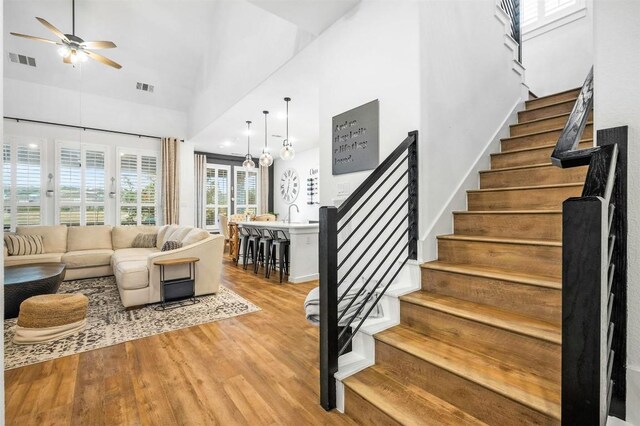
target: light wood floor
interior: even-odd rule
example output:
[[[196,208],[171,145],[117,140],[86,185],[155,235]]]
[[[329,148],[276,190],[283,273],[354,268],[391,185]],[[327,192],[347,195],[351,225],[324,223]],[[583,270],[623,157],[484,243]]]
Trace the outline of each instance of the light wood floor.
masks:
[[[270,424],[355,424],[338,412],[327,413],[319,406],[318,365],[318,329],[304,321],[303,301],[308,291],[318,283],[278,285],[277,277],[268,280],[235,266],[225,258],[223,276],[223,284],[259,306],[263,311],[146,338],[5,372],[6,425],[117,425],[162,425],[185,424],[201,425]]]

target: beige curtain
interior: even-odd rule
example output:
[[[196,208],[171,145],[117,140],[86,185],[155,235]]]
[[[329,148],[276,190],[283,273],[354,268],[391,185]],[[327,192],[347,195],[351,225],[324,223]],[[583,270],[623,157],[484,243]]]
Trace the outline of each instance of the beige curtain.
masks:
[[[162,209],[165,224],[179,224],[179,148],[180,140],[175,138],[162,138],[162,145]]]
[[[260,191],[259,212],[263,214],[269,211],[268,203],[269,195],[269,178],[270,168],[260,166]]]
[[[195,226],[203,229],[206,227],[205,212],[205,200],[206,162],[206,155],[196,154],[194,160],[195,180]]]

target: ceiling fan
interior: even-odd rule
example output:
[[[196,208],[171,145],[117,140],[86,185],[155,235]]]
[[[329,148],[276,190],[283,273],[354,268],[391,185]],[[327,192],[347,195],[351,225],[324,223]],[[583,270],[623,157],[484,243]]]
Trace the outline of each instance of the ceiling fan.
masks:
[[[92,50],[113,48],[117,47],[112,41],[85,41],[81,38],[75,35],[75,0],[72,0],[72,34],[64,34],[54,26],[44,19],[39,17],[35,18],[61,40],[55,41],[39,37],[11,32],[11,35],[48,43],[60,46],[58,50],[59,55],[63,58],[63,63],[74,64],[81,62],[85,62],[90,58],[117,69],[123,68],[121,65],[106,57],[92,51]]]

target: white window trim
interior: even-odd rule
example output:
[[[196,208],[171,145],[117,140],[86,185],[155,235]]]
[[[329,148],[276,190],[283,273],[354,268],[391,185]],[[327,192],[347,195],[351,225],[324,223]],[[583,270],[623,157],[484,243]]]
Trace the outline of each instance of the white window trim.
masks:
[[[232,191],[234,204],[234,214],[238,214],[238,207],[250,208],[255,206],[256,214],[259,214],[260,202],[260,177],[261,171],[259,167],[251,171],[255,171],[257,175],[256,190],[256,204],[249,204],[239,205],[237,201],[238,197],[237,196],[238,179],[237,178],[238,172],[247,171],[241,166],[234,166],[234,178]]]
[[[163,221],[161,214],[161,202],[160,198],[161,176],[161,153],[160,151],[120,147],[116,147],[116,160],[115,158],[116,168],[115,180],[116,188],[116,196],[115,221],[116,225],[120,225],[120,212],[122,204],[121,201],[121,190],[120,179],[121,165],[120,158],[121,154],[133,154],[139,157],[143,155],[156,157],[156,195],[155,193],[156,202],[155,206],[156,212],[156,226],[162,225]],[[141,225],[141,216],[140,212],[142,206],[140,188],[138,185],[136,207],[138,211],[137,218],[137,225]],[[140,175],[141,166],[141,162],[137,162],[137,167],[138,175]]]
[[[218,202],[218,191],[216,191],[215,196],[216,204],[207,204],[207,197],[206,178],[205,174],[205,187],[203,191],[203,216],[205,223],[205,229],[215,231],[219,231],[218,221],[216,220],[214,226],[206,225],[206,212],[208,208],[215,208],[216,210],[222,207]],[[228,190],[227,199],[228,201],[226,205],[227,216],[228,218],[231,208],[232,189],[231,180],[231,173],[232,173],[230,165],[223,165],[219,164],[207,163],[206,168],[209,169],[226,170],[228,174]]]
[[[587,15],[587,8],[585,0],[577,0],[576,4],[565,8],[559,11],[554,13],[549,16],[542,16],[543,8],[544,0],[538,0],[538,15],[543,17],[538,19],[531,24],[522,26],[522,35],[523,41],[539,36],[543,34],[561,27],[570,23],[586,17]]]
[[[32,137],[24,136],[9,135],[4,138],[3,144],[8,144],[11,148],[11,192],[11,197],[9,203],[11,210],[11,217],[10,230],[15,231],[17,224],[17,209],[18,205],[16,195],[17,184],[15,178],[17,171],[17,160],[16,153],[18,145],[22,145],[37,144],[39,148],[40,152],[40,201],[39,205],[40,209],[40,225],[46,224],[47,212],[46,192],[48,176],[47,149],[46,140]],[[3,216],[5,206],[3,203]],[[6,184],[3,180],[2,185]],[[3,229],[4,227],[4,219],[3,221]]]
[[[80,210],[80,226],[86,226],[86,207],[89,205],[98,205],[98,203],[91,202],[87,204],[85,199],[86,195],[85,186],[85,154],[87,150],[93,150],[103,152],[105,156],[104,179],[105,196],[104,205],[104,224],[108,225],[112,223],[110,203],[108,202],[109,198],[110,184],[109,173],[111,169],[110,156],[111,151],[107,145],[74,142],[68,141],[58,141],[55,142],[55,186],[54,209],[55,213],[54,224],[60,225],[60,210],[64,204],[60,198],[61,191],[60,186],[60,152],[63,147],[75,149],[80,148],[81,156],[81,176],[80,180],[81,196],[81,200],[79,204]]]

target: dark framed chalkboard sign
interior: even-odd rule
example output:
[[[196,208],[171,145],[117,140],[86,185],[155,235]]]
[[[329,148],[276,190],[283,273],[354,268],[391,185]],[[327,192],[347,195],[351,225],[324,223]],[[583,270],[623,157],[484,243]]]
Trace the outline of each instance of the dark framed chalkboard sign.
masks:
[[[375,100],[335,116],[332,120],[332,174],[337,175],[375,169],[379,163],[379,101]]]

